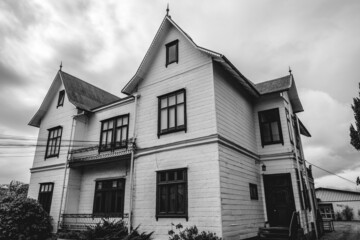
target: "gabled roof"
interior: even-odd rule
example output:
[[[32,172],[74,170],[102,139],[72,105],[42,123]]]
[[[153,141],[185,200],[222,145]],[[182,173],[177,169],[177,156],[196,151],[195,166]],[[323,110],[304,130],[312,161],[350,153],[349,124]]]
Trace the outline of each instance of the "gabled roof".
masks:
[[[291,75],[288,75],[283,77],[259,83],[255,85],[258,91],[262,94],[267,94],[277,92],[281,92],[287,90],[289,90],[291,86]]]
[[[41,120],[46,113],[50,105],[52,100],[57,94],[58,88],[63,84],[69,101],[77,108],[91,112],[92,110],[101,106],[109,104],[113,102],[121,100],[120,98],[97,87],[82,80],[62,71],[58,71],[51,85],[49,90],[46,95],[39,109],[30,121],[29,124],[31,126],[40,127]]]
[[[329,188],[324,188],[320,187],[315,189],[316,195],[316,197],[320,199],[323,202],[327,202],[346,201],[360,201],[360,192],[354,191],[337,189]]]
[[[170,16],[165,16],[145,56],[135,74],[129,82],[125,86],[122,90],[122,93],[127,94],[132,94],[136,87],[139,83],[144,77],[155,55],[160,43],[159,39],[160,39],[165,35],[167,31],[170,27],[174,27],[192,44],[194,48],[210,56],[213,60],[218,62],[225,67],[225,69],[231,73],[250,94],[257,97],[260,95],[253,83],[243,76],[236,68],[224,55],[208,49],[198,46],[187,33],[182,30],[171,18]]]
[[[59,71],[59,73],[65,88],[65,91],[70,102],[78,108],[88,111],[90,111],[95,108],[120,100],[120,98],[93,85],[62,71]]]
[[[291,74],[286,76],[279,78],[259,83],[255,85],[258,91],[263,95],[280,92],[287,91],[289,95],[289,99],[292,105],[293,111],[295,113],[304,111],[304,110],[300,101],[296,87],[296,86],[293,75]]]

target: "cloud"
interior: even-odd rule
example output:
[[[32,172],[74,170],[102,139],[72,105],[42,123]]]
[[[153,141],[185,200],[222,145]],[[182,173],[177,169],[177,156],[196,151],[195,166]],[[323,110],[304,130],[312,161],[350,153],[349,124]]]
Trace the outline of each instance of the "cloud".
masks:
[[[325,92],[307,89],[300,89],[300,97],[304,106],[305,112],[300,114],[300,117],[313,136],[310,138],[303,137],[305,158],[310,162],[325,169],[335,173],[339,173],[360,166],[358,159],[358,152],[354,150],[350,144],[349,131],[349,126],[353,119],[352,110],[348,104],[343,104],[333,98]],[[314,173],[315,177],[321,177],[330,174],[321,170],[314,168]]]

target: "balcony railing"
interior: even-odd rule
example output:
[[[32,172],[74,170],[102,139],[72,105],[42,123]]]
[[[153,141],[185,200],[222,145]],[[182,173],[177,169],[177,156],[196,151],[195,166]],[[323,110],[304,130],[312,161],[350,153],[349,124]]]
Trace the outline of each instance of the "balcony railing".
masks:
[[[122,220],[126,222],[128,221],[128,214],[126,213],[124,214],[107,214],[102,215],[96,214],[97,215],[91,214],[62,214],[61,216],[61,220],[60,225],[61,229],[72,230],[86,230],[87,227],[95,226],[96,224],[101,222],[105,220],[110,221],[110,222]]]
[[[70,157],[69,162],[70,167],[73,167],[95,163],[103,162],[103,160],[108,160],[129,159],[131,154],[135,149],[135,143],[130,139],[128,142],[126,147],[122,148],[113,149],[106,151],[99,151],[99,145],[94,145],[87,147],[81,148],[77,148],[73,149],[70,153]]]

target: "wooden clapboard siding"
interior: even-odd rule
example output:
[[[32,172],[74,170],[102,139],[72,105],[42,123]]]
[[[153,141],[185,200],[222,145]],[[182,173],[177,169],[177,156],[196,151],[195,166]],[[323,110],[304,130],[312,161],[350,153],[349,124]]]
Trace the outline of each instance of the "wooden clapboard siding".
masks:
[[[122,115],[129,114],[129,138],[131,138],[133,134],[134,114],[134,101],[133,101],[122,104],[116,105],[110,108],[105,109],[91,114],[83,128],[80,131],[76,132],[75,138],[80,139],[82,138],[86,141],[84,145],[88,144],[92,144],[96,145],[100,143],[101,121],[103,120]]]
[[[53,232],[57,232],[57,224],[59,219],[59,215],[61,198],[63,183],[64,171],[63,167],[55,170],[46,169],[42,171],[32,172],[31,175],[28,193],[28,198],[38,199],[38,196],[40,187],[40,183],[50,182],[54,183],[54,186],[50,211],[50,215],[53,219],[52,223],[53,227]]]
[[[289,152],[293,149],[289,139],[285,109],[285,104],[283,99],[278,92],[273,94],[264,96],[260,98],[255,106],[254,117],[256,123],[255,126],[255,131],[257,142],[258,155],[269,154],[273,154],[285,152]],[[262,146],[261,140],[259,120],[258,117],[258,112],[274,108],[278,108],[279,110],[281,126],[282,133],[284,144],[281,143]]]
[[[221,199],[222,231],[224,239],[241,239],[256,236],[259,227],[263,226],[264,222],[263,197],[261,189],[261,179],[259,169],[259,164],[256,164],[254,159],[248,157],[234,150],[219,144],[220,183]],[[250,194],[249,183],[257,184],[259,200],[250,200]]]
[[[80,192],[82,186],[81,185],[82,171],[83,170],[79,169],[69,168],[67,174],[67,181],[65,186],[66,196],[64,196],[65,201],[64,202],[63,208],[62,208],[64,213],[78,213],[79,208]]]
[[[215,97],[216,108],[217,132],[222,136],[251,151],[256,152],[255,124],[253,116],[254,116],[253,104],[249,95],[245,93],[241,86],[237,85],[237,80],[232,77],[223,70],[218,64],[214,63],[214,75]]]
[[[161,41],[160,47],[147,74],[138,86],[138,92],[141,96],[139,100],[138,108],[137,131],[137,147],[144,148],[208,135],[216,133],[215,126],[214,93],[212,79],[212,68],[211,59],[193,47],[173,26]],[[186,90],[187,132],[184,131],[163,135],[158,138],[157,134],[158,122],[158,96],[178,90],[183,88],[187,89]],[[165,68],[165,57],[166,53],[165,44],[179,38],[179,62],[170,64]]]
[[[163,151],[156,154],[141,156],[136,159],[135,164],[134,211],[134,226],[141,224],[141,231],[155,231],[154,239],[168,239],[168,232],[171,228],[171,223],[182,223],[184,227],[195,225],[202,230],[207,230],[215,232],[221,236],[221,217],[220,206],[218,149],[216,143],[202,145],[167,151]],[[156,212],[156,171],[170,169],[183,168],[187,166],[188,186],[188,212],[189,218],[187,223],[186,218],[159,218],[157,222],[155,216]]]
[[[67,97],[65,93],[64,105],[57,108],[58,94],[62,89],[63,91],[65,86],[61,85],[58,90],[56,95],[54,95],[48,110],[41,121],[35,153],[33,165],[32,168],[38,167],[42,167],[61,163],[65,163],[67,155],[71,131],[72,121],[72,116],[76,114],[77,111],[74,105],[69,102]],[[59,157],[54,157],[45,159],[45,155],[48,136],[48,129],[52,128],[57,126],[62,126],[62,132],[61,145],[60,150]]]

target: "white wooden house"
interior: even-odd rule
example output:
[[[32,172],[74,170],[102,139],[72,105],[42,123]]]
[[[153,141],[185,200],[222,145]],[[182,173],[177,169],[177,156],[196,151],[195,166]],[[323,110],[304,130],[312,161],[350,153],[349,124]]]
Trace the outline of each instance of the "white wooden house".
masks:
[[[263,225],[289,227],[294,212],[299,212],[300,226],[305,234],[314,231],[313,183],[305,164],[300,135],[311,136],[295,114],[303,110],[296,88],[294,77],[291,73],[287,76],[255,85],[244,76],[224,55],[198,46],[169,16],[165,16],[153,41],[135,75],[121,91],[129,97],[119,98],[89,84],[63,71],[59,70],[40,108],[29,124],[39,128],[38,144],[31,173],[29,197],[38,199],[53,218],[55,229],[60,227],[75,228],[98,221],[103,217],[114,219],[122,218],[132,226],[141,225],[141,231],[155,231],[155,239],[167,239],[171,224],[180,222],[185,226],[196,225],[199,229],[212,231],[226,239],[243,239],[255,237]]]

